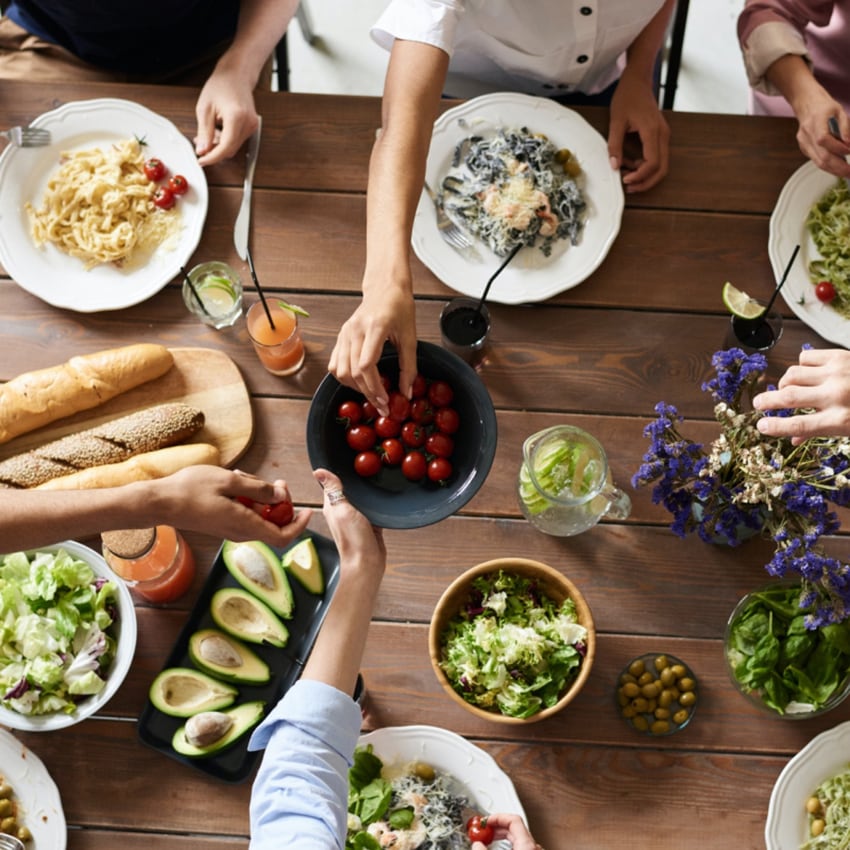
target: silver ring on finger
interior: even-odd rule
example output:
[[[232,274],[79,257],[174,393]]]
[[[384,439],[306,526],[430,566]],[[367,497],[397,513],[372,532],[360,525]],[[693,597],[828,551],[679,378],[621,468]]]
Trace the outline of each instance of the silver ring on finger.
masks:
[[[340,502],[346,499],[346,497],[343,491],[339,489],[336,489],[328,491],[327,496],[328,501],[331,506],[335,505]]]

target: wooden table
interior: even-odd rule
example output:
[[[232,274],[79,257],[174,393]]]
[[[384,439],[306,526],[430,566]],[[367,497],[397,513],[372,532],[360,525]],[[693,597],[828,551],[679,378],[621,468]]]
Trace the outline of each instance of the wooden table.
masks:
[[[719,297],[725,279],[764,296],[773,284],[767,253],[768,219],[782,185],[802,162],[790,120],[670,113],[673,146],[670,176],[651,193],[628,197],[621,231],[607,259],[588,281],[544,303],[521,307],[492,306],[493,350],[482,377],[497,407],[499,440],[494,466],[484,486],[463,511],[434,528],[386,532],[389,560],[362,670],[379,725],[432,723],[465,735],[490,753],[514,781],[538,841],[547,849],[604,850],[608,848],[760,848],[770,791],[785,762],[817,733],[850,717],[850,701],[821,719],[789,723],[761,715],[731,688],[722,658],[722,635],[728,615],[741,594],[763,583],[771,547],[758,540],[733,550],[671,535],[666,513],[628,483],[646,447],[641,431],[659,399],[677,404],[698,439],[714,435],[710,398],[700,391],[729,322]],[[259,367],[243,327],[217,334],[186,313],[176,282],[138,306],[118,312],[83,314],[51,308],[3,277],[0,379],[57,362],[74,354],[136,340],[221,348],[239,365],[252,395],[257,433],[240,466],[266,477],[285,476],[300,505],[318,505],[302,433],[311,396],[322,376],[339,327],[358,304],[364,253],[365,190],[368,156],[380,118],[380,102],[371,98],[270,94],[258,99],[265,125],[255,184],[253,249],[259,278],[307,308],[307,366],[293,379],[276,379]],[[564,570],[585,593],[598,625],[598,654],[588,683],[572,705],[554,718],[519,729],[479,721],[449,702],[431,671],[427,651],[428,622],[437,597],[456,574],[481,561],[509,554],[534,557]],[[246,846],[250,784],[224,786],[139,744],[135,726],[151,679],[162,666],[193,599],[192,594],[170,609],[138,608],[139,642],[132,672],[104,715],[59,732],[19,737],[44,760],[60,789],[70,830],[68,850],[142,850],[153,841],[164,850],[229,850]],[[606,522],[577,538],[559,539],[538,533],[519,514],[514,489],[523,438],[546,425],[575,422],[593,432],[609,451],[614,477],[632,493],[633,512],[626,522]],[[641,738],[618,718],[613,693],[618,673],[632,656],[662,649],[689,661],[699,678],[700,704],[686,731],[666,739]],[[195,90],[175,88],[1,84],[0,97],[8,125],[22,123],[68,100],[118,95],[147,105],[193,135]],[[209,168],[210,200],[208,222],[195,259],[221,259],[247,271],[234,252],[231,231],[241,197],[243,159]],[[414,260],[419,337],[438,342],[437,313],[452,292]],[[805,342],[824,343],[784,307],[786,332],[770,359],[777,377]],[[221,541],[189,534],[199,564],[210,563]],[[588,109],[581,112],[604,134],[607,112]],[[850,556],[847,539],[838,538],[835,554]]]

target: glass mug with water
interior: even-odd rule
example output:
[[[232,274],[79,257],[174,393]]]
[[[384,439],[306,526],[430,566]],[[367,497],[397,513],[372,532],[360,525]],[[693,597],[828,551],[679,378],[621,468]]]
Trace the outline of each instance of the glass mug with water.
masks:
[[[603,516],[622,520],[630,514],[631,504],[629,496],[614,486],[604,449],[594,437],[577,427],[563,425],[550,427],[528,437],[523,444],[523,459],[518,478],[518,493],[521,510],[527,519],[540,530],[553,536],[572,536],[593,527]]]

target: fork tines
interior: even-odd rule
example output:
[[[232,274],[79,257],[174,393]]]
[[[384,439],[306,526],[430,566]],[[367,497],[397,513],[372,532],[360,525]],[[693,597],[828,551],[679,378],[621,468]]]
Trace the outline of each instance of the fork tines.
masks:
[[[47,145],[51,143],[51,136],[49,130],[41,128],[28,126],[24,127],[18,126],[5,131],[0,131],[0,135],[4,136],[14,145],[22,147]]]

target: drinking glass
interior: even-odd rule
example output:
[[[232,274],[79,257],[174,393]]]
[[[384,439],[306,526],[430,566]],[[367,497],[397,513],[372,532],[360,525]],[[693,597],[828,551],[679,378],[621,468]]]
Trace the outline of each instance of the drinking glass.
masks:
[[[227,264],[219,261],[211,261],[196,265],[187,273],[192,286],[184,280],[182,291],[183,300],[188,309],[203,322],[217,329],[231,327],[242,314],[242,284],[238,273]]]
[[[479,359],[489,337],[490,325],[490,314],[485,304],[478,309],[478,300],[460,297],[449,301],[443,308],[440,315],[440,328],[443,347],[456,354],[469,363],[474,363]]]
[[[739,347],[748,353],[770,351],[779,340],[782,334],[783,328],[782,315],[772,309],[768,314],[752,319],[748,319],[736,316],[731,317],[729,329],[726,340],[726,348]]]
[[[273,299],[267,299],[268,308],[274,327],[270,322],[263,303],[259,301],[252,304],[247,313],[247,322],[248,332],[258,357],[265,368],[274,375],[285,376],[293,374],[301,368],[305,359],[305,350],[298,326],[298,316],[293,312],[283,307]]]

